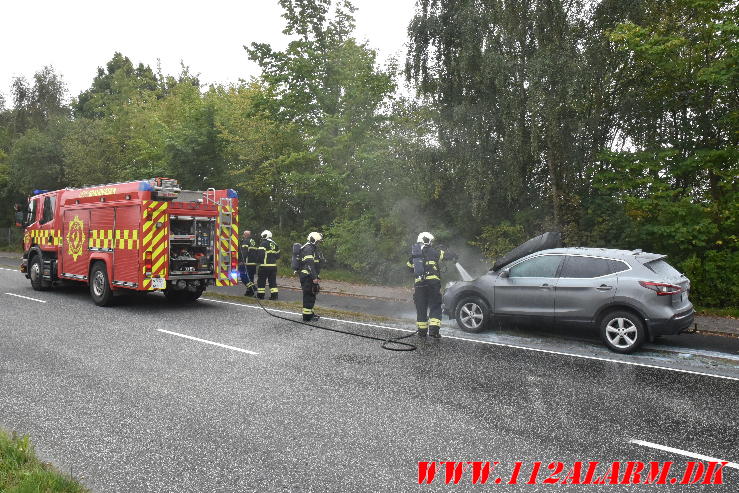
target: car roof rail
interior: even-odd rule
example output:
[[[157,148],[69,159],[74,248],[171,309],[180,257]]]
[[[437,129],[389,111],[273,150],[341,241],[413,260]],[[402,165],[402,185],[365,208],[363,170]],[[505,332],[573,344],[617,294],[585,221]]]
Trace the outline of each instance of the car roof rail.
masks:
[[[634,255],[638,255],[644,252],[643,251],[642,249],[634,249],[636,250],[632,250],[630,253]]]

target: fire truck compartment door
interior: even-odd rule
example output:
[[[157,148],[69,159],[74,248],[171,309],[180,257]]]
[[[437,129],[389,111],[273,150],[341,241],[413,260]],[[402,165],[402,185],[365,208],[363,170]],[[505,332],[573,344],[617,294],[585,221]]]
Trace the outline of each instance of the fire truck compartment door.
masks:
[[[140,238],[141,210],[139,205],[116,207],[115,212],[114,252],[113,277],[112,282],[116,287],[135,288],[139,287],[142,262],[142,255],[140,251]]]
[[[71,278],[81,280],[86,280],[88,276],[90,253],[89,247],[90,231],[90,214],[88,210],[65,210],[63,219],[61,265],[59,271],[63,277]]]

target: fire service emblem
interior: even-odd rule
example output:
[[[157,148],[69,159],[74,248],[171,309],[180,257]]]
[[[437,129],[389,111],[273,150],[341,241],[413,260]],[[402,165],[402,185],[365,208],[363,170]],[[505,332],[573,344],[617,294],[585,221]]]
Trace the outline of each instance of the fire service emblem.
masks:
[[[68,223],[68,231],[66,237],[69,256],[70,254],[75,262],[79,256],[83,254],[83,248],[85,240],[84,225],[81,219],[76,215],[73,220]]]

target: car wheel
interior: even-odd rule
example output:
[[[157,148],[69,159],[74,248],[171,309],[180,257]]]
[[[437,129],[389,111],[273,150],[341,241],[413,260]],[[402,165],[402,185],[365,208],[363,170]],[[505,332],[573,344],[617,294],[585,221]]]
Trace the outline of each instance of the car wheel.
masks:
[[[89,282],[89,287],[91,296],[96,305],[101,306],[107,306],[111,304],[113,297],[113,293],[109,282],[106,265],[102,262],[97,262],[92,266]]]
[[[641,319],[633,313],[626,311],[614,311],[608,313],[602,318],[600,326],[601,337],[608,348],[614,352],[623,353],[630,353],[634,351],[643,344],[645,337],[645,332],[644,325]]]
[[[43,262],[40,255],[37,254],[32,257],[29,266],[29,276],[32,288],[37,291],[43,291],[48,289],[48,283],[43,281]]]
[[[487,328],[490,318],[490,312],[487,304],[481,298],[474,296],[464,297],[457,303],[454,314],[460,329],[466,332],[475,333],[481,332]]]

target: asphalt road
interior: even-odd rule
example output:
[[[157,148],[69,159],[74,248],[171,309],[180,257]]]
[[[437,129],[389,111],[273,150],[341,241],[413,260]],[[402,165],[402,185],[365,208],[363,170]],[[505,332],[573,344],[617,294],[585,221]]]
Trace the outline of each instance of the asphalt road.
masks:
[[[501,461],[491,477],[509,478],[515,461],[522,461],[521,483],[527,481],[535,461],[573,463],[579,461],[672,461],[681,472],[690,458],[656,445],[739,463],[739,375],[733,378],[726,368],[715,373],[641,363],[635,359],[607,358],[525,349],[508,344],[446,337],[440,341],[419,341],[418,351],[402,353],[383,351],[378,342],[310,328],[273,318],[256,308],[206,299],[185,307],[170,306],[160,294],[121,299],[115,308],[95,308],[84,289],[34,292],[21,274],[2,269],[0,281],[0,426],[31,436],[42,458],[75,475],[95,492],[168,491],[478,491],[497,487],[472,485],[467,475],[456,485],[444,485],[440,476],[430,485],[418,486],[418,460]],[[327,327],[380,337],[399,332],[385,328],[323,319]],[[739,469],[724,468],[724,486],[694,486],[697,491],[738,491]],[[557,486],[501,485],[507,491],[555,491]],[[654,491],[654,486],[608,486],[606,490]],[[630,441],[635,439],[655,444],[648,447]],[[551,471],[545,470],[538,477],[540,483]]]

